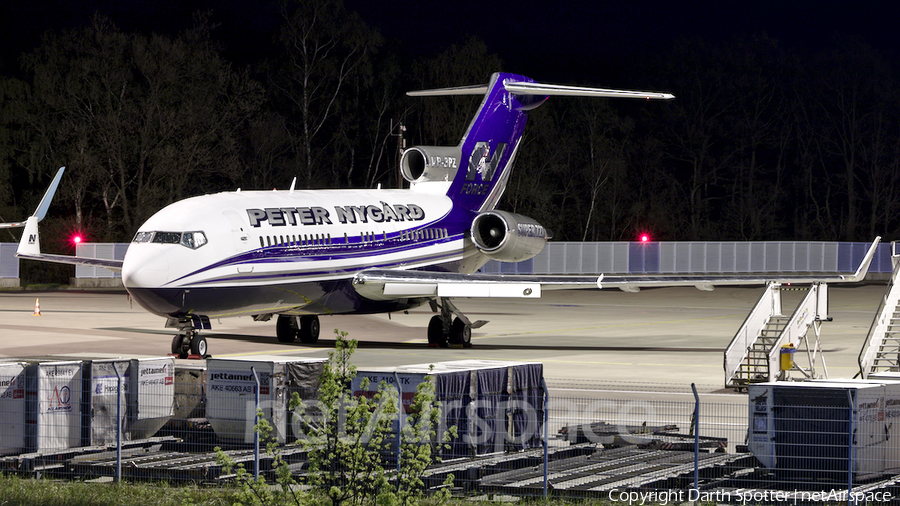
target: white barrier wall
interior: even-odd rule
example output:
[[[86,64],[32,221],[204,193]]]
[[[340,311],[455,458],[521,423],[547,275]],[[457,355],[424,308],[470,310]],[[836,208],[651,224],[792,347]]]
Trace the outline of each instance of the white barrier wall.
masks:
[[[485,273],[532,274],[599,274],[652,273],[667,274],[684,273],[817,272],[854,272],[871,243],[823,242],[660,242],[646,243],[624,242],[549,242],[541,253],[532,259],[517,263],[489,262],[480,270]],[[124,259],[129,243],[86,243],[78,246],[75,253],[79,256],[108,259]],[[0,243],[0,278],[19,278],[18,261],[15,257],[16,243]],[[869,273],[891,273],[890,243],[881,243],[870,267]],[[121,278],[121,274],[100,267],[76,266],[75,279]]]
[[[128,247],[129,243],[81,243],[76,248],[76,256],[93,258],[123,260]],[[78,265],[75,269],[75,278],[121,278],[121,273],[111,271],[102,267],[98,267]]]
[[[674,274],[786,272],[855,272],[871,243],[821,242],[666,242],[646,243],[624,242],[551,242],[533,259],[517,263],[489,262],[480,270],[485,273],[524,274],[638,274],[645,273]],[[869,273],[891,273],[890,244],[881,243],[870,267]]]

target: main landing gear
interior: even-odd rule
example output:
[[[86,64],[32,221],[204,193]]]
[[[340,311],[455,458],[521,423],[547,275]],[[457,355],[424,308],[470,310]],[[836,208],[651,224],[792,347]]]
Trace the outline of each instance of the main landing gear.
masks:
[[[208,346],[206,338],[199,333],[199,330],[212,328],[208,318],[203,316],[192,316],[194,317],[177,319],[171,318],[167,323],[166,327],[173,327],[178,329],[179,333],[174,336],[171,346],[171,353],[183,359],[193,355],[199,356],[205,358],[208,356]]]
[[[302,344],[316,344],[320,333],[320,324],[318,316],[314,315],[299,316],[279,315],[276,324],[276,335],[279,342],[286,343],[293,343],[298,336]]]
[[[432,317],[429,323],[427,334],[429,346],[447,347],[452,346],[471,347],[471,330],[485,325],[487,321],[479,320],[473,323],[469,321],[467,317],[447,298],[437,298],[429,301],[433,311],[441,313]]]

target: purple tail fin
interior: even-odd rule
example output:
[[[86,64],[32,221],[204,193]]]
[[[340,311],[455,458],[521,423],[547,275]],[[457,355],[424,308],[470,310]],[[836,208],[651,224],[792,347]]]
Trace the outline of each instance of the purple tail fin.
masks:
[[[539,106],[551,95],[610,97],[655,98],[668,99],[674,96],[662,93],[627,91],[540,84],[524,76],[495,72],[487,86],[472,86],[410,92],[409,96],[431,96],[484,94],[484,99],[458,147],[414,147],[405,153],[400,165],[404,176],[412,184],[425,181],[452,181],[447,192],[456,204],[470,211],[481,212],[493,209],[503,194],[526,123],[527,112]]]

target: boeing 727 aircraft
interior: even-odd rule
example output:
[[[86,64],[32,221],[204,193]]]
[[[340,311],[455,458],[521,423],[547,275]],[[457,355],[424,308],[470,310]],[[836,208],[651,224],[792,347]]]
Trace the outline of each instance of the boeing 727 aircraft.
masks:
[[[552,95],[672,99],[670,94],[540,84],[520,75],[494,73],[488,85],[410,92],[415,96],[477,94],[485,97],[459,145],[448,147],[412,147],[403,153],[400,170],[410,189],[253,191],[234,191],[188,198],[165,207],[140,226],[122,262],[40,253],[38,227],[64,171],[60,169],[35,214],[25,222],[4,225],[26,227],[16,255],[21,258],[61,263],[100,266],[122,273],[123,284],[134,300],[150,312],[167,318],[167,326],[178,329],[170,351],[181,356],[207,353],[207,340],[198,331],[210,328],[210,318],[250,316],[263,322],[276,316],[276,336],[282,342],[316,343],[319,335],[319,314],[367,314],[400,311],[429,303],[435,312],[427,328],[430,345],[470,344],[471,330],[486,322],[472,322],[451,303],[451,297],[539,297],[543,289],[616,287],[632,292],[643,286],[693,286],[709,290],[716,284],[762,284],[774,277],[750,276],[517,276],[476,274],[489,259],[515,263],[538,255],[551,234],[534,219],[495,209],[505,189],[529,113]],[[874,244],[855,274],[781,277],[784,282],[855,281],[863,278],[876,248]]]

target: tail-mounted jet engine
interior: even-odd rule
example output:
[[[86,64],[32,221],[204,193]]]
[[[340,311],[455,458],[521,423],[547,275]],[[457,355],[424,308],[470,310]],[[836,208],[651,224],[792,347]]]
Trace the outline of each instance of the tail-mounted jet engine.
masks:
[[[509,212],[493,210],[479,214],[473,221],[471,229],[471,237],[479,251],[494,260],[505,262],[517,262],[529,259],[538,254],[552,235],[548,230],[531,218]]]
[[[458,169],[461,155],[458,147],[415,146],[405,150],[401,158],[400,166],[402,175],[406,181],[413,183],[425,181],[447,181],[453,179]]]

